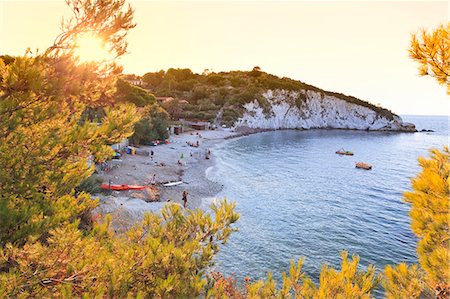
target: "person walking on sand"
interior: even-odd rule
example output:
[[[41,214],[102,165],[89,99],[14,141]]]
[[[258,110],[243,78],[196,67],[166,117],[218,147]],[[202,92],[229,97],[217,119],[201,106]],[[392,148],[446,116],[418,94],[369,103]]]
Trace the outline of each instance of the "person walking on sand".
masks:
[[[156,183],[156,175],[155,173],[150,181],[150,184],[153,185],[157,184]]]
[[[182,199],[184,208],[188,207],[187,206],[187,197],[188,193],[187,191],[183,191],[182,195]]]
[[[153,160],[154,153],[152,149],[150,153],[151,157],[152,162]]]

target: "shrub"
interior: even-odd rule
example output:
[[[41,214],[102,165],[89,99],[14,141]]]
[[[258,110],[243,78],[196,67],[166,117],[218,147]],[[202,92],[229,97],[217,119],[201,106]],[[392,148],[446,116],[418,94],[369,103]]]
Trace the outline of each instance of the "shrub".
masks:
[[[135,124],[135,129],[134,134],[130,137],[130,141],[135,144],[149,144],[152,140],[167,139],[168,137],[168,125],[170,118],[169,114],[161,107],[157,104],[146,106],[142,112],[141,111],[142,116],[141,120]]]
[[[179,69],[169,68],[166,73],[164,77],[166,79],[173,80],[177,82],[178,82],[191,79],[195,79],[196,75],[189,69],[187,68],[183,69]]]
[[[247,81],[241,77],[239,76],[234,76],[236,75],[229,77],[230,82],[233,87],[238,88],[246,85],[247,83]]]
[[[206,80],[205,80],[207,84],[219,87],[224,85],[226,80],[227,79],[219,75],[215,74],[211,74],[207,76],[206,75]]]
[[[160,85],[163,80],[164,74],[165,76],[165,71],[161,70],[161,71],[153,73],[150,72],[143,75],[142,79],[147,88],[156,88]]]
[[[190,98],[190,102],[193,103],[197,103],[198,100],[201,99],[208,97],[209,95],[208,91],[206,87],[195,87],[192,92]]]
[[[126,81],[122,79],[118,79],[116,85],[116,91],[115,96],[116,100],[121,102],[128,103],[132,103],[139,107],[144,107],[144,106],[152,104],[156,102],[156,98],[145,90],[137,86],[135,86]]]
[[[77,192],[85,192],[90,194],[94,194],[98,193],[102,191],[101,186],[103,179],[99,176],[94,174],[82,181],[78,187],[76,189]]]
[[[234,212],[234,204],[223,201],[212,206],[212,215],[199,210],[187,211],[176,204],[169,204],[159,214],[146,214],[143,220],[125,234],[121,235],[115,234],[110,227],[111,217],[106,217],[101,224],[96,224],[91,231],[84,234],[78,227],[78,222],[63,225],[50,231],[46,242],[29,242],[25,247],[8,246],[1,251],[2,255],[0,262],[0,296],[8,298],[71,298],[75,297],[80,298],[192,298],[200,295],[206,282],[204,272],[212,263],[212,258],[234,230],[232,226],[240,216]]]
[[[195,84],[196,84],[196,80],[192,79],[188,79],[190,80],[187,80],[176,82],[173,83],[174,89],[181,91],[188,91],[192,90]]]
[[[359,261],[359,257],[354,255],[350,261],[347,252],[341,252],[342,261],[340,271],[326,265],[322,267],[320,275],[320,284],[316,286],[313,282],[302,270],[304,259],[300,259],[296,264],[292,260],[288,273],[282,273],[282,286],[278,288],[270,272],[265,280],[252,281],[248,278],[245,279],[244,290],[237,289],[235,279],[226,278],[219,273],[213,273],[209,283],[208,298],[232,298],[236,299],[265,298],[315,298],[319,299],[338,298],[356,298],[367,299],[371,298],[372,291],[377,287],[380,281],[380,277],[375,274],[375,268],[370,265],[366,271],[358,270]]]

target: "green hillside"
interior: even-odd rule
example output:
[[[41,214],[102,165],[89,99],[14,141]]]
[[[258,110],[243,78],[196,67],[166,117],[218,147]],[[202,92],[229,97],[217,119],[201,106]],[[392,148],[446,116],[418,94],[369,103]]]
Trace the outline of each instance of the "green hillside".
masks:
[[[261,71],[259,67],[254,67],[252,71],[236,71],[213,73],[215,72],[205,72],[201,74],[194,73],[189,69],[175,69],[171,68],[166,71],[152,72],[147,73],[141,77],[127,75],[128,79],[140,80],[140,85],[156,96],[174,97],[174,101],[163,103],[163,107],[171,114],[173,118],[199,119],[213,121],[223,107],[222,123],[231,126],[244,112],[243,105],[256,100],[269,116],[271,112],[270,104],[261,94],[268,90],[282,89],[292,91],[315,91],[324,95],[333,96],[351,103],[367,107],[392,120],[394,114],[390,111],[354,97],[334,92],[326,91],[311,85],[285,77],[281,78],[271,74]],[[299,108],[306,99],[305,93],[299,93],[297,98],[285,99]]]

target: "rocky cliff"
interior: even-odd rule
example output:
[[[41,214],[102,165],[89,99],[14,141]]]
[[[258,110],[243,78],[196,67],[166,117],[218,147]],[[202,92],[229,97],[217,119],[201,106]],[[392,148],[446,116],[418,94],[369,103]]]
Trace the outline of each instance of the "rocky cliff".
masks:
[[[341,129],[369,130],[374,131],[393,131],[416,132],[414,124],[404,123],[399,116],[391,113],[384,109],[374,109],[355,103],[343,100],[336,96],[322,93],[317,91],[298,91],[276,90],[268,90],[263,95],[263,100],[250,102],[244,105],[245,111],[243,115],[235,123],[235,128],[244,127],[248,127],[254,129],[267,129],[271,130],[284,129],[311,129],[318,128]]]

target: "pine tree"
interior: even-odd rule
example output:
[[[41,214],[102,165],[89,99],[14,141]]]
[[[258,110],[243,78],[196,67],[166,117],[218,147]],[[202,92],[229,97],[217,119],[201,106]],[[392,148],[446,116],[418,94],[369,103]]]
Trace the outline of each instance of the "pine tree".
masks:
[[[338,299],[353,298],[371,298],[372,291],[376,288],[380,281],[380,276],[376,275],[374,266],[369,266],[367,270],[363,271],[358,269],[359,261],[359,257],[354,255],[350,261],[347,252],[341,252],[342,261],[340,272],[327,265],[323,266],[320,274],[319,285],[315,285],[312,281],[302,270],[304,259],[300,259],[297,264],[291,261],[291,265],[288,273],[282,273],[282,285],[278,289],[271,273],[269,273],[267,279],[254,282],[250,282],[250,278],[246,278],[245,283],[244,290],[239,290],[234,279],[224,277],[219,273],[213,273],[210,282],[207,297],[212,298],[231,298],[235,299],[248,298],[299,298],[323,299],[334,298]]]
[[[450,228],[449,230],[450,218],[450,153],[447,145],[442,152],[436,149],[431,150],[431,159],[420,158],[419,163],[423,169],[421,173],[412,181],[412,187],[413,191],[405,193],[405,201],[411,204],[411,227],[413,231],[419,239],[417,250],[420,264],[422,268],[426,273],[426,280],[431,289],[436,290],[438,296],[446,296],[450,295]]]
[[[388,265],[385,269],[385,279],[384,283],[387,298],[414,298],[425,297],[448,298],[450,294],[450,205],[450,158],[449,149],[446,145],[442,152],[436,149],[431,149],[431,159],[419,158],[419,163],[423,170],[412,182],[412,192],[404,193],[404,200],[411,205],[410,217],[412,230],[419,239],[417,251],[421,268],[416,265],[401,264],[394,267]],[[422,76],[428,75],[436,78],[439,83],[447,85],[447,93],[450,94],[450,22],[446,26],[442,25],[430,33],[423,30],[421,36],[413,35],[409,51],[410,57],[420,63],[419,69]]]
[[[133,11],[121,0],[67,0],[75,18],[63,24],[63,32],[51,47],[41,54],[18,57],[4,61],[0,58],[0,298],[59,297],[184,297],[199,294],[205,284],[204,269],[211,264],[213,255],[234,229],[230,227],[238,218],[233,205],[225,201],[213,206],[211,214],[198,211],[185,211],[176,205],[166,206],[161,216],[148,214],[143,221],[125,234],[115,235],[109,227],[111,219],[107,217],[100,223],[92,223],[89,212],[98,203],[85,193],[75,193],[74,189],[93,172],[93,166],[89,166],[89,158],[99,161],[109,158],[113,151],[108,145],[132,134],[134,125],[138,121],[135,105],[116,103],[114,99],[116,78],[120,71],[113,61],[98,63],[80,63],[73,55],[76,37],[81,32],[93,32],[106,41],[116,56],[122,55],[126,49],[125,35],[134,25],[132,21]],[[98,109],[104,111],[98,122],[86,116],[87,109]]]
[[[447,298],[450,294],[450,225],[450,153],[447,145],[442,151],[431,149],[431,159],[419,158],[419,163],[423,170],[412,182],[412,191],[404,193],[404,200],[411,205],[410,213],[412,230],[419,239],[417,246],[417,252],[420,266],[401,264],[395,267],[387,266],[385,270],[385,282],[386,296],[390,298],[412,298],[427,297]]]
[[[83,217],[96,203],[83,195],[75,196],[73,190],[84,179],[92,174],[94,168],[89,165],[89,157],[93,156],[97,162],[107,159],[113,152],[108,145],[132,134],[134,123],[138,120],[133,105],[114,105],[112,97],[114,92],[115,74],[119,70],[114,63],[80,63],[73,57],[73,50],[77,34],[90,28],[100,36],[107,36],[105,40],[114,40],[112,51],[120,53],[126,45],[124,38],[127,30],[133,27],[131,8],[122,13],[123,1],[67,1],[76,16],[62,27],[66,30],[58,37],[54,45],[41,54],[16,57],[6,64],[0,59],[0,246],[4,246],[6,242],[22,244],[29,238],[35,239],[46,236],[47,232],[61,223]],[[105,114],[100,124],[82,119],[82,114],[88,107],[104,106]]]
[[[283,274],[282,286],[278,289],[271,274],[264,280],[252,282],[247,278],[243,292],[237,288],[235,282],[216,273],[208,280],[205,275],[214,255],[234,230],[232,226],[240,216],[234,212],[234,204],[225,201],[212,205],[212,213],[185,210],[175,204],[166,206],[159,215],[147,214],[143,221],[124,234],[116,235],[110,228],[111,217],[107,217],[100,223],[91,223],[88,212],[97,204],[87,193],[74,193],[75,188],[93,172],[88,162],[92,155],[97,162],[106,159],[112,154],[108,144],[131,135],[138,119],[134,105],[119,104],[114,101],[116,79],[121,70],[113,61],[101,63],[80,63],[73,55],[77,33],[91,31],[103,38],[117,57],[126,51],[126,34],[134,25],[132,8],[126,8],[124,0],[66,0],[75,16],[63,25],[63,32],[51,47],[41,54],[16,57],[0,57],[0,297],[20,298],[53,297],[128,297],[171,298],[204,296],[218,298],[369,298],[380,280],[372,265],[364,271],[358,269],[359,259],[356,255],[349,261],[347,252],[343,252],[340,271],[326,265],[322,269],[318,286],[302,272],[303,260],[291,264],[289,272]],[[413,191],[405,194],[405,201],[411,204],[411,224],[413,232],[419,237],[418,252],[420,265],[386,267],[384,284],[387,298],[411,298],[429,295],[431,290],[437,298],[447,298],[449,294],[449,245],[450,154],[446,146],[443,151],[433,150],[431,159],[419,159],[423,170],[413,182]],[[448,29],[441,27],[436,34],[429,36],[424,33],[421,41],[413,40],[411,55],[422,63],[422,72],[436,77],[440,83],[448,84],[448,53],[439,52],[448,49]],[[85,116],[87,109],[104,110],[98,122]]]
[[[387,265],[384,272],[385,276],[385,280],[383,281],[383,285],[385,289],[385,295],[387,299],[401,299],[418,298],[421,296],[426,297],[426,288],[423,281],[424,274],[417,264],[408,266],[408,265],[404,263],[400,263],[399,265],[393,266]]]
[[[233,211],[234,205],[224,201],[212,207],[214,216],[199,210],[186,212],[178,205],[174,204],[164,207],[161,216],[148,213],[143,221],[124,235],[115,235],[109,227],[111,218],[107,217],[103,225],[97,225],[88,232],[81,231],[78,227],[79,222],[67,223],[49,231],[49,237],[43,242],[28,242],[22,248],[10,244],[0,251],[0,297],[22,298],[51,297],[62,298],[83,297],[107,297],[122,298],[127,297],[164,298],[191,298],[200,295],[206,283],[204,270],[211,265],[213,255],[217,252],[219,244],[224,243],[233,230],[230,225],[238,219],[238,215]]]
[[[420,34],[414,34],[412,37],[409,53],[411,58],[415,60],[419,63],[419,73],[422,77],[427,75],[436,78],[439,84],[447,85],[447,93],[450,94],[450,22],[445,25],[440,26],[432,32],[428,32],[424,30]]]

